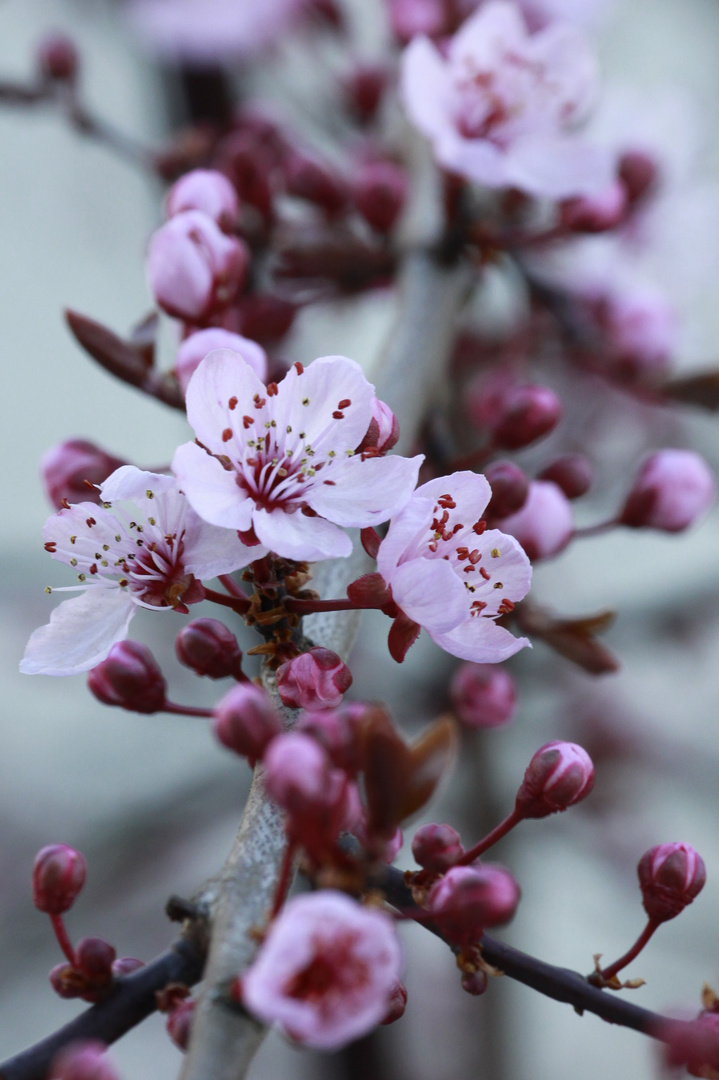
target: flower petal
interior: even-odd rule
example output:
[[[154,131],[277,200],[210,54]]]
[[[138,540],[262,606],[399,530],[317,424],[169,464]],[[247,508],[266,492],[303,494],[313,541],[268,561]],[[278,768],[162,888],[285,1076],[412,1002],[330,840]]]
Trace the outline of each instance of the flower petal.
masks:
[[[175,477],[141,470],[131,465],[124,465],[114,472],[101,484],[101,491],[103,499],[110,502],[122,500],[130,500],[137,501],[145,498],[147,490],[152,490],[155,495],[169,491],[177,491],[177,481]]]
[[[614,179],[615,166],[612,154],[605,149],[591,144],[579,137],[550,136],[537,134],[520,138],[514,142],[506,157],[506,182],[538,196],[556,199],[597,193],[608,187]]]
[[[220,349],[209,353],[201,362],[191,379],[187,389],[186,402],[188,420],[200,441],[211,451],[218,454],[227,453],[227,443],[222,434],[229,428],[233,429],[232,423],[234,410],[230,408],[230,401],[235,397],[242,405],[238,411],[241,417],[243,409],[247,410],[256,395],[266,398],[266,388],[250,366],[239,354],[227,349]]]
[[[325,458],[331,450],[339,457],[358,446],[364,437],[371,421],[374,387],[367,380],[359,364],[348,358],[340,356],[327,356],[316,359],[300,373],[293,366],[279,385],[277,396],[273,401],[273,415],[279,431],[284,433],[289,427],[294,434],[304,433],[301,443],[312,448],[317,458]]]
[[[126,637],[129,623],[137,608],[132,599],[118,588],[97,586],[90,586],[82,595],[63,602],[52,613],[49,623],[39,628],[32,634],[20,665],[20,671],[29,674],[42,674],[59,676],[72,675],[89,670],[105,659],[112,645]]]
[[[437,138],[448,125],[448,116],[450,87],[445,63],[435,47],[426,37],[415,37],[402,55],[400,93],[403,104],[414,124],[427,136]]]
[[[321,480],[307,493],[306,502],[319,514],[344,527],[365,527],[382,523],[390,518],[407,504],[416,485],[420,466],[424,459],[424,454],[410,459],[397,456],[370,458],[363,461],[359,454],[332,469],[333,482],[325,483]]]
[[[531,642],[525,637],[517,638],[503,627],[497,625],[492,619],[480,617],[468,619],[448,632],[440,633],[428,629],[428,632],[437,645],[458,658],[479,663],[496,663],[506,660],[524,647],[531,647]]]
[[[184,565],[185,570],[201,580],[208,580],[221,574],[227,574],[244,567],[267,553],[260,547],[248,547],[241,542],[235,529],[222,528],[208,524],[190,510],[186,521]]]
[[[414,559],[398,567],[392,577],[392,598],[405,614],[430,632],[434,630],[441,632],[450,630],[466,619],[468,606],[464,585],[447,561],[441,559]]]
[[[192,508],[208,523],[225,528],[245,531],[250,528],[254,503],[247,497],[237,485],[235,472],[225,470],[217,459],[208,454],[200,447],[193,443],[186,443],[177,448],[171,465]]]
[[[252,519],[256,535],[269,550],[283,557],[300,561],[316,561],[328,558],[348,557],[352,550],[351,540],[339,527],[319,517],[308,517],[300,511],[290,514],[281,510],[269,511],[255,508]],[[247,549],[252,552],[256,549]]]

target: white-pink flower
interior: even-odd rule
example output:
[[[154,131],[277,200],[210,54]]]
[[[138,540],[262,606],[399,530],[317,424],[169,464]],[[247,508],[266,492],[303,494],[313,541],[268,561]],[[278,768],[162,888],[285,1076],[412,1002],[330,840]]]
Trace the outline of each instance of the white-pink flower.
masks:
[[[409,459],[397,456],[369,457],[357,452],[373,417],[374,389],[355,362],[344,357],[322,357],[304,369],[296,363],[279,385],[264,385],[244,359],[228,350],[217,350],[204,359],[190,381],[186,397],[188,418],[198,439],[177,449],[172,466],[193,508],[209,523],[240,532],[253,560],[271,551],[285,558],[310,561],[350,555],[352,544],[344,528],[372,526],[388,519],[409,501],[423,456]]]
[[[555,23],[530,36],[518,5],[507,0],[491,0],[470,17],[450,41],[445,58],[427,38],[414,38],[403,55],[401,92],[406,109],[415,125],[431,139],[437,159],[443,167],[491,188],[515,187],[539,197],[560,198],[597,192],[608,186],[613,178],[611,154],[584,141],[575,131],[587,118],[596,95],[598,72],[593,50],[581,31],[568,24]]]
[[[187,611],[187,606],[204,598],[200,582],[248,564],[248,551],[231,532],[208,525],[193,511],[174,477],[142,471],[132,466],[122,466],[101,485],[102,504],[86,502],[70,505],[48,519],[43,531],[46,549],[53,558],[74,567],[80,584],[52,591],[82,590],[81,596],[65,601],[52,613],[50,622],[32,633],[19,670],[29,674],[70,675],[89,670],[106,658],[113,644],[127,637],[129,623],[138,608]]]
[[[286,1034],[298,1042],[323,1049],[337,1048],[365,1034],[384,1019],[400,973],[401,953],[392,920],[380,911],[367,909],[340,892],[324,890],[291,899],[272,925],[254,963],[241,980],[243,1002],[250,1011],[266,1023],[278,1023]]]
[[[442,649],[467,661],[495,663],[506,659],[530,643],[527,638],[517,638],[495,622],[527,594],[531,581],[531,566],[524,551],[514,538],[496,530],[487,530],[482,514],[492,494],[484,476],[470,472],[460,472],[431,481],[418,489],[406,507],[394,518],[377,554],[378,571],[391,591],[392,599],[406,618],[396,620],[390,633],[390,652],[400,661],[422,626]]]

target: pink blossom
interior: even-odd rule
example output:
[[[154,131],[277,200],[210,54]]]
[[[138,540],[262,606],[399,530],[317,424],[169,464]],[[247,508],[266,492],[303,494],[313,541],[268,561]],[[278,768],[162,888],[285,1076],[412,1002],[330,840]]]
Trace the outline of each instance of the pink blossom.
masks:
[[[79,584],[68,589],[82,591],[82,595],[61,604],[52,614],[50,623],[33,632],[19,670],[30,674],[69,675],[92,669],[107,656],[113,644],[127,637],[129,623],[139,606],[156,610],[187,610],[186,605],[202,599],[203,593],[197,579],[208,579],[248,564],[247,549],[239,543],[235,534],[208,525],[196,515],[173,477],[142,471],[132,466],[124,466],[111,475],[101,487],[103,504],[85,503],[73,504],[49,518],[42,532],[50,556],[75,568]],[[112,506],[116,501],[130,506]]]
[[[526,638],[517,638],[495,621],[526,595],[531,581],[531,566],[523,550],[513,538],[497,530],[487,530],[482,514],[492,493],[484,476],[469,472],[460,472],[431,481],[418,489],[406,507],[394,518],[377,554],[378,571],[391,591],[393,600],[408,621],[425,628],[433,640],[445,650],[463,659],[494,663],[506,659],[530,643]]]
[[[244,336],[219,328],[207,328],[193,333],[183,341],[178,350],[175,366],[175,373],[185,393],[191,377],[201,362],[210,352],[220,349],[230,350],[238,355],[249,364],[260,380],[265,381],[267,376],[267,356],[265,350],[256,342]]]
[[[181,176],[172,186],[165,199],[165,212],[168,219],[188,210],[199,210],[211,217],[220,228],[229,231],[235,224],[239,211],[239,201],[235,188],[225,175],[215,170],[195,169]]]
[[[343,894],[331,889],[291,899],[272,925],[253,965],[242,978],[242,999],[247,1008],[265,1023],[278,1023],[289,1037],[304,1044],[323,1049],[335,1049],[365,1034],[382,1021],[390,1009],[401,966],[401,954],[392,920],[382,912],[365,908]]]
[[[620,523],[633,527],[650,527],[669,532],[677,532],[686,529],[708,510],[716,497],[716,485],[714,477],[704,459],[693,451],[676,449],[664,449],[651,454],[643,461],[635,478],[620,517]]]
[[[244,283],[250,258],[249,250],[244,242],[223,233],[211,217],[199,210],[187,210],[175,215],[153,234],[150,242],[147,261],[147,276],[150,289],[157,302],[169,315],[191,322],[199,322],[230,303]]]
[[[119,1080],[120,1075],[114,1064],[105,1052],[107,1048],[104,1043],[89,1038],[68,1044],[54,1057],[47,1074],[48,1080]]]
[[[289,732],[272,739],[263,758],[265,784],[270,795],[282,808],[293,814],[312,815],[329,810],[334,812],[340,805],[344,808],[346,800],[346,779],[342,770],[335,768],[323,747],[310,736],[299,732]]]
[[[503,529],[516,538],[532,561],[550,557],[559,553],[568,545],[574,530],[571,507],[563,491],[552,481],[531,481],[528,498],[521,509],[516,513],[502,520]]]
[[[371,423],[374,395],[358,364],[344,357],[322,357],[305,369],[296,363],[279,385],[265,386],[246,362],[228,350],[218,350],[203,361],[190,382],[186,396],[188,417],[200,443],[187,443],[177,450],[172,465],[192,506],[207,522],[242,532],[244,541],[255,545],[247,551],[253,560],[271,551],[286,558],[309,561],[350,555],[352,545],[343,528],[371,526],[386,520],[406,503],[416,482],[421,456],[410,459],[395,456],[366,458],[355,452]]]
[[[232,689],[213,709],[213,732],[222,744],[239,755],[247,757],[252,765],[262,756],[270,741],[281,732],[281,722],[271,699],[265,690],[249,682],[244,682]]]
[[[539,197],[562,198],[602,191],[612,180],[612,155],[586,143],[574,131],[587,118],[597,90],[597,64],[591,47],[579,29],[567,24],[553,24],[534,35],[529,34],[518,6],[506,0],[491,0],[468,19],[449,43],[446,59],[427,38],[415,38],[403,54],[401,94],[411,119],[432,141],[436,157],[444,168],[491,188],[515,187]]]

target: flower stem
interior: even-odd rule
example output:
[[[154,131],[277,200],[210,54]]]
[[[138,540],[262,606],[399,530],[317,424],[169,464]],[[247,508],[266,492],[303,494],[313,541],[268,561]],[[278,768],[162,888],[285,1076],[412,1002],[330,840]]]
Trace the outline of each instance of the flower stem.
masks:
[[[222,584],[230,595],[235,598],[244,601],[248,600],[248,599],[245,593],[229,574],[218,575],[218,579]]]
[[[648,942],[660,924],[654,920],[650,919],[637,940],[627,952],[611,965],[601,970],[598,974],[605,980],[609,980],[630,963],[641,951]]]
[[[305,615],[323,612],[330,612],[352,610],[360,610],[366,607],[380,605],[361,605],[347,598],[319,600],[288,598],[284,600],[284,606],[288,612]]]
[[[617,526],[618,522],[616,518],[613,518],[597,524],[575,529],[572,535],[572,539],[591,537],[604,534],[610,531]]]
[[[74,949],[70,940],[61,914],[50,914],[50,919],[56,938],[61,949],[71,966],[76,966],[76,959]]]
[[[510,832],[513,827],[523,820],[521,813],[515,807],[506,818],[472,848],[465,852],[463,856],[454,864],[458,866],[467,865],[471,863],[497,842]]]
[[[203,718],[211,718],[214,712],[210,709],[176,704],[165,700],[162,711],[178,715],[202,717]]]
[[[230,608],[238,614],[243,615],[249,610],[250,604],[249,598],[244,595],[240,596],[229,596],[214,590],[210,589],[205,586],[205,599],[221,605]]]

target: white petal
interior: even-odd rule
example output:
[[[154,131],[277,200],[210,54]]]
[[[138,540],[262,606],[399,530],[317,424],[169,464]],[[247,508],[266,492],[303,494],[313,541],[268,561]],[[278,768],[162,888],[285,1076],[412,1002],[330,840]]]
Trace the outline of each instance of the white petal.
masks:
[[[111,502],[126,499],[136,501],[145,498],[147,490],[152,490],[154,494],[158,494],[178,490],[177,480],[173,476],[141,470],[131,465],[126,465],[119,468],[106,479],[101,486],[103,500]]]
[[[256,394],[266,398],[266,388],[250,366],[239,354],[225,348],[209,353],[201,362],[191,378],[186,395],[186,403],[188,420],[200,441],[214,453],[226,453],[228,448],[222,437],[223,431],[233,427],[233,415],[240,418],[247,413],[258,414],[252,402]],[[232,398],[237,398],[238,403],[235,411],[230,409],[229,403]]]
[[[29,674],[42,674],[59,676],[72,675],[89,670],[105,659],[112,645],[126,637],[130,620],[137,609],[130,597],[118,588],[97,586],[91,586],[81,596],[62,602],[52,613],[49,623],[39,628],[32,634],[20,665],[20,671]]]
[[[449,632],[439,633],[427,630],[437,645],[454,656],[477,663],[496,663],[506,660],[524,647],[532,647],[528,638],[515,638],[505,627],[498,626],[492,619],[480,617],[467,619]]]
[[[456,504],[455,516],[463,516],[467,518],[466,525],[470,526],[481,517],[491,497],[491,488],[484,475],[468,471],[460,471],[429,481],[417,489],[416,495],[436,501],[444,495],[450,495]]]
[[[402,54],[400,92],[401,99],[412,122],[426,135],[434,139],[451,123],[450,112],[450,88],[446,62],[442,58],[435,47],[427,38],[415,37]]]
[[[364,527],[384,522],[402,509],[408,502],[416,485],[419,468],[425,456],[419,455],[411,459],[396,456],[372,458],[362,461],[361,456],[357,455],[333,467],[329,473],[334,483],[325,483],[318,474],[315,485],[307,494],[306,501],[320,516],[345,527]]]
[[[555,199],[598,193],[609,186],[614,179],[614,164],[613,155],[605,149],[590,144],[578,136],[549,136],[538,135],[521,137],[515,141],[507,152],[506,163],[506,182],[534,195]]]
[[[271,551],[283,557],[303,561],[310,561],[349,556],[352,550],[351,540],[340,528],[318,517],[309,517],[299,512],[289,514],[281,510],[269,511],[255,509],[253,516],[253,523],[257,537]]]
[[[225,528],[245,531],[250,528],[252,511],[254,504],[237,485],[235,471],[226,471],[217,460],[193,443],[186,443],[177,448],[173,459],[172,468],[191,506],[203,519],[211,524]]]
[[[183,560],[185,570],[201,580],[208,580],[221,574],[227,574],[244,567],[267,552],[262,548],[245,546],[238,537],[236,529],[223,528],[207,524],[190,511],[186,525],[184,541],[185,545]]]
[[[392,591],[393,599],[407,616],[431,632],[450,630],[467,618],[466,590],[448,562],[442,559],[414,559],[398,567],[392,577]]]
[[[279,385],[277,397],[273,401],[273,412],[280,434],[291,426],[293,438],[304,431],[303,444],[311,446],[318,459],[332,450],[339,456],[359,445],[366,433],[372,418],[372,403],[374,399],[374,387],[367,380],[360,366],[354,361],[342,356],[319,357],[299,374],[293,366]],[[351,403],[340,409],[338,405],[345,400]],[[341,418],[333,416],[334,412],[343,414]]]
[[[380,546],[377,557],[377,568],[387,582],[391,583],[393,573],[405,551],[418,535],[428,531],[432,518],[433,503],[431,499],[422,497],[421,488],[416,491],[407,505],[392,520],[388,531]]]

